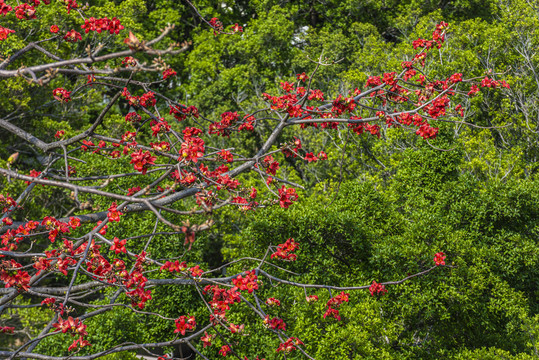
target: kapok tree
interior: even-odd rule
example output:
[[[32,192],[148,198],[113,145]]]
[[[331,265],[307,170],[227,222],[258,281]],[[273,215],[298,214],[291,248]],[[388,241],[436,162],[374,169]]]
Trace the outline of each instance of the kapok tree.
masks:
[[[218,353],[242,359],[246,356],[227,339],[233,334],[260,325],[280,340],[275,352],[299,352],[311,359],[297,335],[286,332],[286,320],[271,315],[271,306],[280,306],[278,298],[259,299],[257,289],[274,284],[307,289],[325,288],[331,293],[325,312],[316,316],[340,320],[339,310],[355,291],[370,291],[372,296],[382,296],[392,286],[424,275],[445,265],[445,253],[424,254],[434,262],[422,271],[402,279],[373,279],[373,283],[347,287],[330,284],[301,283],[273,275],[271,269],[283,267],[282,261],[295,261],[300,244],[292,239],[277,239],[257,261],[258,265],[246,272],[223,276],[185,260],[198,234],[214,226],[212,215],[227,206],[243,212],[275,205],[285,210],[299,200],[296,188],[303,187],[279,175],[285,157],[293,157],[312,164],[328,160],[323,149],[304,149],[299,138],[279,144],[280,136],[287,127],[348,130],[359,136],[381,137],[384,129],[395,127],[416,134],[433,146],[439,130],[436,124],[444,121],[461,127],[468,100],[484,88],[509,87],[506,83],[490,77],[466,79],[460,72],[443,79],[430,78],[426,65],[443,45],[448,25],[440,21],[429,39],[416,39],[412,45],[417,53],[396,71],[370,76],[364,87],[331,98],[311,85],[319,67],[328,65],[319,58],[313,72],[297,74],[295,82],[281,82],[281,93],[263,94],[263,106],[251,109],[231,109],[217,118],[206,118],[196,107],[167,96],[167,85],[173,88],[176,71],[166,64],[167,57],[189,50],[188,42],[159,48],[174,26],[165,27],[155,39],[141,40],[122,25],[122,18],[92,18],[92,9],[71,0],[62,1],[64,24],[43,24],[39,16],[51,2],[37,0],[16,5],[0,0],[0,11],[5,27],[0,25],[0,42],[16,39],[24,45],[0,61],[1,81],[24,80],[31,92],[45,91],[50,99],[42,109],[31,109],[20,104],[11,112],[0,111],[0,128],[19,144],[1,169],[3,189],[20,187],[19,193],[0,193],[1,217],[0,279],[4,285],[0,300],[0,314],[15,306],[22,297],[50,309],[50,321],[36,337],[9,351],[0,351],[3,358],[59,359],[34,351],[41,340],[53,336],[72,336],[68,358],[93,359],[116,352],[142,350],[152,355],[158,348],[185,343],[200,356],[200,346],[209,347],[217,336],[223,344]],[[131,311],[161,318],[176,325],[165,342],[121,345],[95,351],[85,336],[92,331],[84,320],[105,315],[119,307],[128,307]],[[208,316],[196,318],[180,309],[175,319],[145,310],[155,287],[169,284],[196,288]],[[68,119],[80,106],[89,102],[102,108],[91,124],[77,130],[58,129],[53,138],[22,119],[51,112]],[[38,218],[26,218],[26,205],[38,188],[57,192],[74,209]],[[159,259],[146,251],[162,234],[185,236],[185,253],[180,258]],[[156,225],[146,232],[127,234],[115,230],[125,219],[141,217],[145,212],[152,215]],[[219,146],[240,133],[257,132],[264,144],[255,151]],[[246,304],[260,320],[249,324],[233,324],[228,316],[241,301]],[[244,30],[237,24],[222,24],[217,18],[203,19],[216,36],[236,36]],[[78,173],[77,167],[95,159],[105,165],[92,172]],[[10,334],[21,331],[0,318],[0,332]],[[88,196],[108,204],[106,211],[98,211],[88,201]],[[59,47],[73,49],[71,58],[63,58],[56,53]],[[108,300],[107,306],[91,303],[97,293]],[[240,174],[258,186],[245,186],[237,179]],[[317,296],[306,294],[305,302],[319,301]],[[165,232],[157,232],[158,225],[170,228]],[[155,58],[150,66],[141,59]],[[123,125],[115,120],[121,112]],[[107,36],[108,46],[99,42]],[[262,285],[261,277],[272,281]],[[39,164],[29,171],[29,164]]]

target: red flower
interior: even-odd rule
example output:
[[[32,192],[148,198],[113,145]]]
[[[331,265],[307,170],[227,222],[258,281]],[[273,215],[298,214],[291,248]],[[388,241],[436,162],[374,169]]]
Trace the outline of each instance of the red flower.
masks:
[[[16,31],[0,26],[0,41],[1,41],[5,40],[10,33],[14,33]]]
[[[416,134],[426,139],[432,138],[436,138],[438,132],[438,128],[434,128],[432,127],[427,123],[426,123],[420,127],[416,132]]]
[[[282,89],[286,92],[291,92],[294,88],[294,84],[290,83],[286,81],[280,83]]]
[[[237,23],[231,26],[231,30],[235,33],[239,32],[243,32],[243,27],[238,25]]]
[[[153,165],[156,159],[156,157],[152,156],[152,154],[148,151],[142,152],[144,151],[140,150],[131,154],[132,159],[130,163],[134,165],[134,169],[140,172],[144,175],[145,175],[147,171],[149,166],[147,165]]]
[[[318,300],[318,296],[316,295],[308,295],[310,296],[306,296],[306,301],[309,303],[313,302],[317,302]]]
[[[290,253],[294,251],[299,247],[299,243],[295,242],[293,238],[288,238],[285,243],[281,244],[278,245],[277,248],[276,252],[271,255],[271,258],[279,258],[285,260],[291,261],[295,261],[297,257],[296,254],[292,254]]]
[[[203,335],[200,339],[203,343],[203,347],[211,346],[211,341],[212,341],[214,336],[209,335],[205,330],[204,337]]]
[[[118,222],[120,221],[120,216],[124,214],[117,210],[117,206],[116,202],[113,202],[109,208],[108,211],[109,211],[107,214],[109,221],[113,221]]]
[[[265,157],[262,164],[266,169],[266,173],[274,175],[276,175],[276,173],[279,168],[279,164],[278,162],[274,160],[273,156],[269,155]]]
[[[73,229],[79,227],[81,222],[79,218],[71,217],[68,223],[68,225]]]
[[[51,33],[58,33],[59,29],[60,28],[56,25],[51,25],[50,30]]]
[[[70,94],[72,93],[62,88],[55,88],[57,89],[53,90],[53,96],[57,101],[62,102],[69,102],[71,99]]]
[[[62,333],[69,333],[73,335],[78,335],[82,336],[87,335],[86,329],[86,325],[81,322],[80,319],[69,316],[68,319],[64,320],[60,317],[58,318],[58,322],[52,325],[56,330],[54,331],[62,331]]]
[[[26,3],[23,3],[15,7],[15,14],[18,20],[24,20],[35,19],[36,17],[35,13],[36,11],[34,7]]]
[[[293,202],[298,200],[298,196],[293,188],[288,188],[288,189],[283,185],[281,189],[279,189],[279,196],[280,198],[279,202],[281,207],[284,208],[288,208]]]
[[[271,329],[275,330],[279,330],[286,331],[286,324],[282,319],[278,318],[275,317],[270,320],[269,315],[266,315],[264,322],[265,326],[266,326]]]
[[[304,71],[302,74],[297,74],[296,76],[298,81],[299,80],[304,82],[309,79],[309,77]]]
[[[69,42],[75,43],[76,42],[82,40],[81,34],[72,29],[72,30],[67,32],[63,39]]]
[[[311,162],[315,162],[319,160],[312,152],[305,154],[305,161],[306,159],[309,163]]]
[[[388,292],[386,290],[384,285],[382,284],[376,283],[374,280],[369,289],[372,297],[373,296],[376,294],[382,295]]]
[[[169,77],[176,76],[177,74],[178,73],[171,68],[169,68],[165,70],[162,75],[163,75],[163,80],[167,79]]]
[[[199,158],[203,156],[205,151],[204,144],[204,140],[197,137],[193,137],[187,136],[186,132],[184,129],[185,141],[181,144],[181,148],[179,152],[180,156],[187,161],[192,161],[197,164]],[[190,129],[189,127],[185,130]]]
[[[119,252],[127,253],[125,246],[127,240],[120,240],[116,237],[114,237],[113,244],[110,249],[110,251],[114,251],[117,254],[121,253]]]
[[[129,57],[125,57],[123,61],[122,59],[122,64],[126,66],[126,67],[133,66],[133,67],[137,65],[137,60],[131,56],[127,56]]]
[[[472,97],[476,95],[480,90],[478,86],[476,85],[472,85],[469,92],[466,94],[471,97]]]
[[[204,270],[200,269],[199,265],[196,265],[196,266],[189,269],[190,272],[192,277],[200,277],[202,275],[203,271]]]
[[[246,271],[245,276],[239,275],[234,279],[232,281],[235,286],[239,288],[239,290],[247,290],[249,294],[250,293],[254,292],[253,291],[258,289],[258,285],[257,281],[258,281],[257,275],[256,275],[254,270],[250,271]]]
[[[222,22],[217,18],[212,18],[209,23],[212,27],[214,30],[214,36],[215,36],[224,30],[224,28]]]
[[[78,8],[78,4],[77,4],[76,0],[64,0],[64,2],[66,5],[67,13],[70,14],[70,10],[76,8]]]
[[[313,100],[324,101],[324,95],[322,91],[317,89],[316,90],[312,90],[311,88],[308,98],[309,100]]]
[[[269,306],[280,306],[281,304],[279,300],[275,298],[269,298],[266,300],[266,304]]]
[[[175,320],[176,330],[173,332],[176,333],[180,332],[182,334],[180,335],[185,335],[186,331],[193,331],[196,326],[195,316],[190,316],[189,318],[186,316],[180,316],[179,318]]]
[[[12,7],[9,5],[4,3],[4,0],[0,0],[0,15],[1,13],[4,17],[8,12],[12,11]]]
[[[296,345],[301,345],[304,343],[298,339],[299,338],[291,337],[288,339],[283,343],[281,343],[277,349],[277,352],[281,351],[290,352],[296,349]]]
[[[445,265],[445,261],[444,261],[446,257],[444,253],[442,252],[437,252],[434,257],[434,261],[437,266],[444,265]]]
[[[226,357],[229,352],[231,352],[231,350],[229,346],[227,345],[223,345],[219,351],[219,355],[220,354],[225,357]]]
[[[0,333],[13,333],[15,328],[13,327],[7,327],[9,326],[1,327],[0,325]]]
[[[455,73],[449,77],[449,81],[453,83],[463,82],[462,81],[462,73]]]
[[[121,25],[120,20],[115,17],[111,20],[107,18],[96,19],[92,17],[85,20],[85,24],[80,27],[85,30],[86,34],[90,31],[95,31],[99,33],[103,31],[108,31],[112,34],[119,34],[120,30],[124,30],[124,26]]]

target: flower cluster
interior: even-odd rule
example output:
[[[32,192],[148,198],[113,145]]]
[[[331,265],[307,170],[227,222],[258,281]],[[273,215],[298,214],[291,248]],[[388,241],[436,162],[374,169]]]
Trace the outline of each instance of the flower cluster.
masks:
[[[167,68],[162,74],[163,78],[163,80],[165,80],[169,77],[172,77],[177,75],[177,72],[171,68]]]
[[[180,316],[179,318],[175,320],[176,330],[175,328],[174,333],[178,333],[178,331],[181,335],[185,335],[186,331],[192,331],[195,329],[196,325],[195,317],[193,316]]]
[[[295,189],[291,188],[286,188],[283,184],[282,187],[278,190],[279,194],[279,202],[281,207],[284,208],[288,208],[293,202],[298,200],[298,196],[296,193]]]
[[[131,154],[132,159],[129,163],[134,164],[134,169],[140,172],[144,175],[145,175],[148,169],[149,165],[153,165],[156,159],[156,157],[152,156],[152,154],[148,151],[142,152],[144,151],[140,150]]]
[[[119,34],[119,32],[125,28],[121,25],[120,20],[115,17],[112,19],[104,18],[96,19],[93,17],[88,18],[90,19],[86,19],[84,24],[80,27],[85,30],[85,33],[88,33],[90,31],[95,31],[100,34],[103,31],[108,31],[112,34]]]
[[[373,281],[373,282],[369,288],[369,290],[371,294],[371,296],[378,295],[383,295],[388,292],[387,291],[384,285],[375,281]]]
[[[4,16],[9,12],[12,11],[12,7],[4,2],[4,0],[0,0],[0,14]]]
[[[241,290],[247,290],[249,294],[250,293],[254,292],[253,291],[258,289],[258,278],[254,270],[250,271],[246,271],[245,276],[239,275],[234,279],[232,281],[235,286]]]
[[[219,19],[214,17],[209,22],[210,26],[214,29],[214,34],[215,36],[221,32],[223,32],[224,28],[222,23]]]
[[[63,38],[65,41],[73,43],[77,42],[82,40],[81,34],[73,29],[69,31],[68,31],[64,37]]]
[[[198,109],[194,106],[187,106],[189,107],[179,104],[181,105],[170,105],[170,110],[169,114],[171,114],[179,121],[181,121],[185,119],[190,115],[198,119],[199,115]]]
[[[229,138],[230,132],[230,127],[234,125],[239,119],[239,115],[235,112],[227,112],[221,114],[221,121],[210,124],[208,132],[210,134],[217,134],[221,136],[228,136]]]
[[[124,88],[122,95],[128,101],[131,106],[141,106],[147,108],[155,105],[156,101],[154,93],[150,91],[140,96],[135,96],[131,95],[127,88]]]
[[[67,89],[59,88],[55,88],[52,93],[54,98],[58,101],[61,102],[69,102],[71,99],[71,92],[66,90]]]
[[[197,163],[199,158],[203,156],[205,151],[204,144],[204,140],[197,136],[202,133],[202,130],[192,127],[188,127],[183,130],[184,137],[184,141],[181,145],[180,153],[180,157],[187,161],[191,161]]]
[[[208,302],[213,311],[211,318],[214,323],[220,320],[226,320],[226,313],[234,303],[238,303],[241,302],[240,294],[237,287],[232,288],[227,290],[221,288],[217,285],[209,285],[204,288],[204,294],[212,293],[213,295],[212,299]]]
[[[436,266],[445,265],[445,259],[446,257],[444,253],[443,252],[439,252],[435,254],[434,259],[434,263],[435,261]]]
[[[49,235],[48,237],[52,244],[54,243],[56,238],[59,233],[69,233],[70,229],[74,229],[80,226],[80,219],[72,217],[68,223],[66,223],[59,221],[53,217],[47,216],[42,220],[41,225],[46,227],[49,231]]]
[[[0,326],[0,333],[14,333],[14,329],[15,329],[14,327],[2,326]]]
[[[288,353],[296,349],[296,346],[301,345],[304,343],[297,338],[295,337],[290,337],[283,343],[281,343],[277,349],[277,352],[284,351]]]
[[[11,33],[15,33],[15,31],[4,27],[0,26],[0,41],[2,41],[6,39],[9,35]]]
[[[70,351],[74,349],[78,346],[81,348],[90,345],[88,341],[83,339],[84,336],[87,335],[86,329],[86,325],[81,322],[80,319],[76,318],[75,319],[70,316],[65,320],[58,316],[58,322],[52,325],[56,330],[54,331],[62,331],[62,333],[68,333],[72,336],[79,336],[68,349]]]
[[[299,246],[299,244],[292,238],[288,238],[285,243],[280,244],[277,246],[277,250],[271,256],[272,260],[274,258],[279,258],[283,260],[291,261],[295,261],[297,259],[297,255],[296,254],[292,254]]]
[[[279,164],[278,162],[274,160],[273,156],[269,155],[264,158],[264,159],[262,163],[261,162],[262,167],[266,169],[266,173],[273,175],[276,175],[276,173],[279,168]]]
[[[279,300],[275,298],[268,298],[265,303],[269,306],[280,306],[281,304]]]
[[[327,304],[327,309],[323,316],[325,320],[326,316],[332,316],[339,321],[341,320],[338,309],[343,302],[348,302],[349,300],[349,294],[347,293],[341,292],[340,294],[328,300]]]
[[[32,6],[27,3],[23,3],[15,7],[15,15],[17,19],[22,20],[36,19],[36,14],[35,16],[36,11],[35,7]]]
[[[269,315],[266,315],[265,319],[264,320],[264,325],[270,329],[275,330],[279,330],[286,331],[286,324],[282,319],[274,317],[275,318],[270,319]]]

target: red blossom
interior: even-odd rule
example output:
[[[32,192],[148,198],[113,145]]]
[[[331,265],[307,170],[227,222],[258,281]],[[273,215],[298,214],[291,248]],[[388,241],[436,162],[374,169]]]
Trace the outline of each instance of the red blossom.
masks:
[[[66,35],[62,38],[68,42],[70,42],[74,43],[78,41],[82,40],[81,34],[72,29],[66,33]]]
[[[222,23],[219,19],[214,17],[209,22],[209,23],[212,27],[214,30],[214,36],[215,36],[221,32],[223,32],[224,28]]]
[[[267,314],[264,320],[264,325],[273,330],[279,330],[286,331],[286,324],[282,319],[274,317],[271,320]]]
[[[237,23],[231,26],[231,30],[235,33],[239,32],[243,32],[243,27],[238,25]]]
[[[62,102],[69,102],[71,99],[70,94],[72,93],[62,88],[57,88],[53,90],[53,96],[57,101]]]
[[[175,320],[176,329],[175,329],[174,333],[178,333],[178,331],[181,335],[185,335],[186,331],[193,331],[196,326],[195,316],[180,316],[179,318]]]
[[[271,255],[271,258],[279,258],[283,260],[294,261],[296,260],[297,256],[296,254],[292,254],[299,246],[299,244],[292,238],[288,238],[285,243],[280,244],[277,246],[277,250]]]
[[[4,0],[0,0],[0,14],[4,16],[9,12],[12,11],[12,7],[4,2]]]
[[[434,263],[435,261],[436,266],[445,265],[445,259],[446,257],[444,253],[443,252],[439,252],[435,254],[434,259]]]
[[[295,189],[291,188],[286,188],[283,184],[281,188],[281,189],[277,190],[279,191],[279,202],[281,207],[284,208],[288,208],[293,202],[298,200],[298,196],[296,193]]]
[[[249,294],[250,293],[254,292],[253,291],[258,289],[258,278],[253,269],[252,271],[248,271],[243,275],[239,275],[234,279],[232,281],[235,286],[239,288],[239,290],[247,290]]]
[[[204,334],[200,339],[203,343],[203,347],[211,346],[211,341],[212,341],[214,336],[210,335],[205,331]]]
[[[279,300],[275,298],[269,298],[266,300],[266,304],[269,306],[280,306],[281,304]]]
[[[369,289],[371,296],[378,295],[383,295],[388,292],[383,284],[377,283],[374,280]]]
[[[290,337],[283,343],[281,343],[277,349],[277,352],[283,351],[288,353],[294,350],[295,350],[297,345],[303,345],[303,342],[299,340],[300,339],[294,337]]]
[[[142,152],[144,151],[140,150],[131,154],[132,159],[130,163],[134,165],[134,169],[140,172],[144,175],[145,175],[148,169],[149,165],[153,165],[156,159],[156,157],[152,156],[152,154],[148,151]]]
[[[84,24],[80,27],[85,30],[85,33],[88,33],[90,31],[95,31],[98,33],[105,31],[109,31],[110,34],[119,34],[119,32],[125,28],[121,25],[120,20],[115,17],[111,20],[105,17],[105,18],[96,19],[96,18],[91,17],[88,19],[86,19]]]
[[[36,12],[35,8],[27,3],[23,3],[15,7],[15,14],[18,20],[24,20],[35,19],[36,17],[35,12]]]
[[[15,33],[15,31],[4,27],[0,26],[0,41],[2,41],[6,39],[9,35],[11,33]]]
[[[14,329],[16,328],[12,327],[4,326],[5,327],[0,326],[0,333],[14,333]]]
[[[122,253],[120,252],[127,253],[127,251],[125,247],[127,240],[120,240],[116,237],[114,237],[113,241],[113,245],[111,246],[110,251],[114,251],[117,254]]]
[[[163,75],[163,80],[165,80],[170,77],[176,76],[177,74],[178,73],[171,68],[169,68],[164,71],[163,70],[162,77]]]
[[[231,352],[231,348],[227,345],[223,345],[219,351],[219,355],[220,354],[224,357],[225,357]]]

